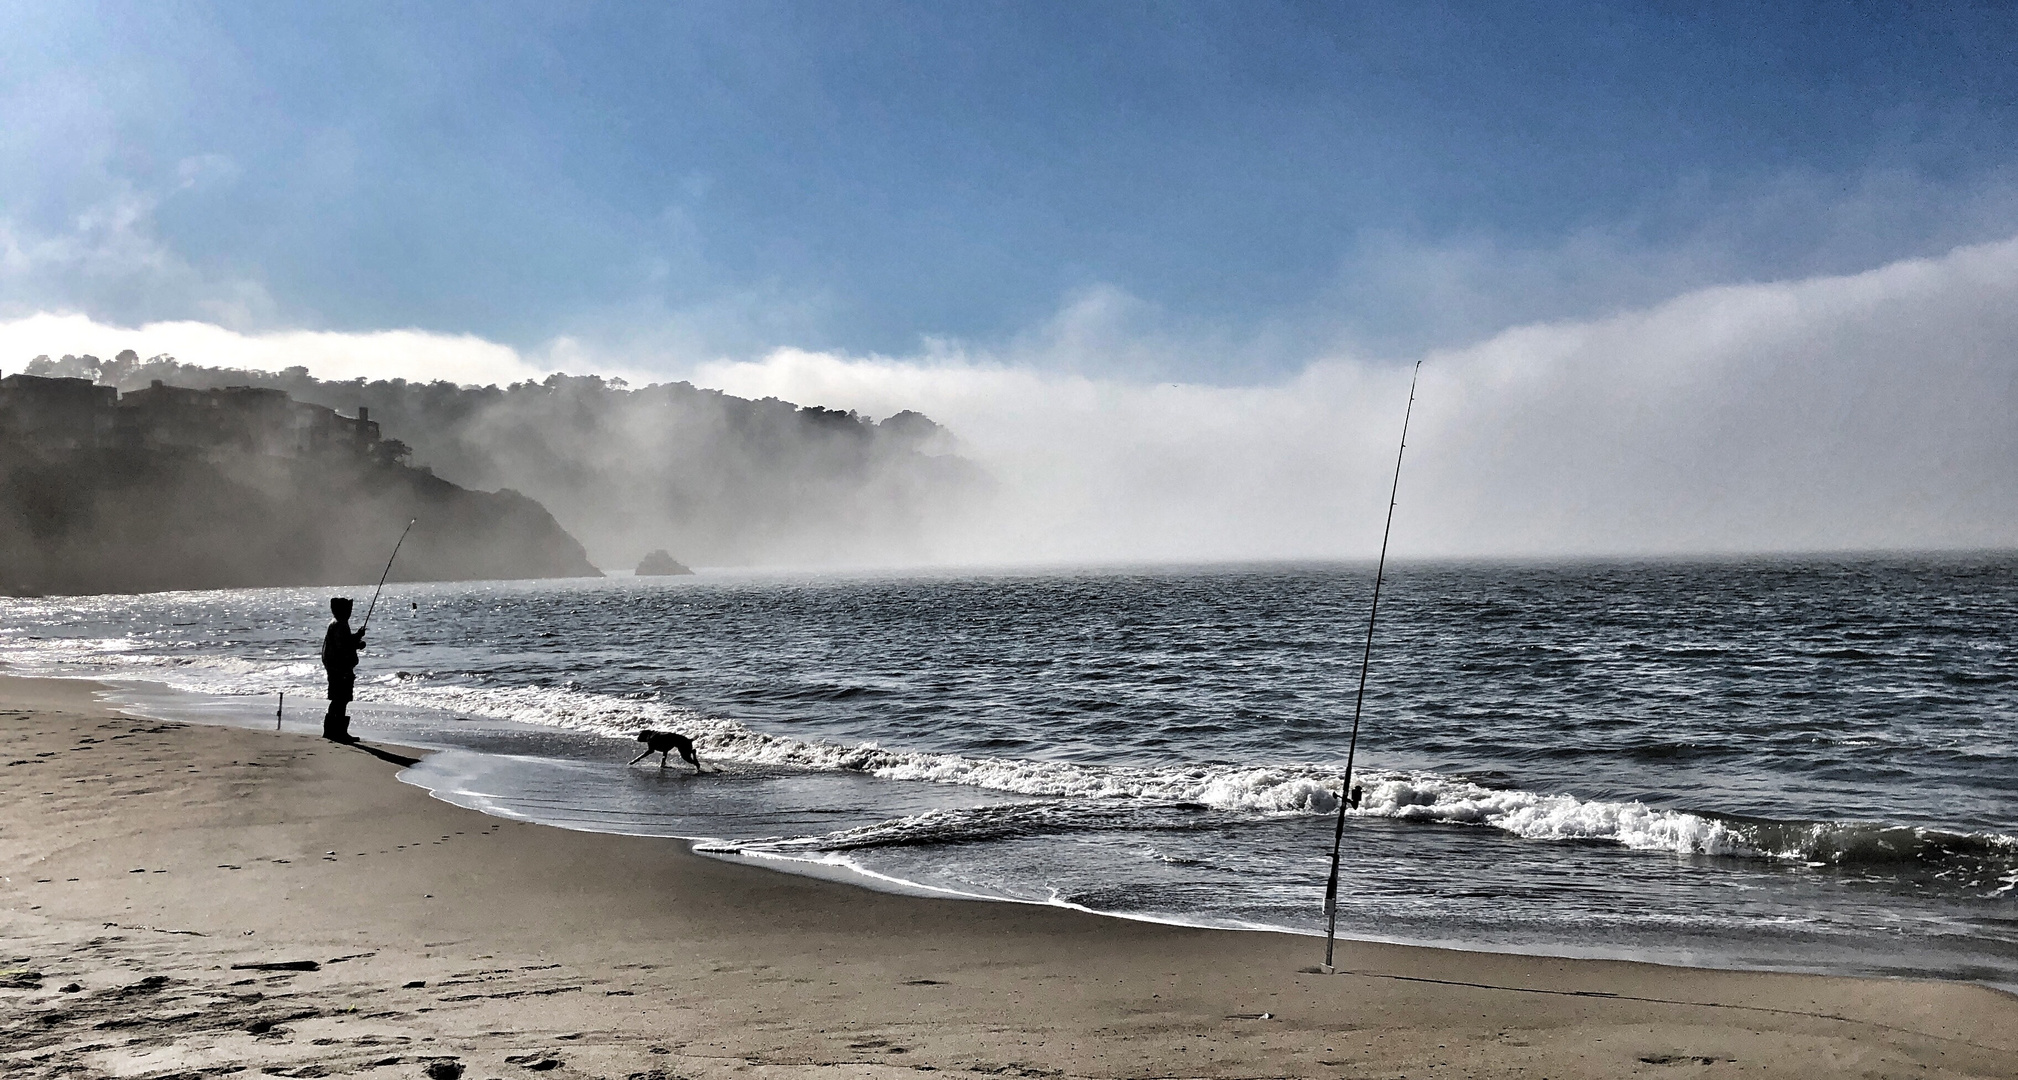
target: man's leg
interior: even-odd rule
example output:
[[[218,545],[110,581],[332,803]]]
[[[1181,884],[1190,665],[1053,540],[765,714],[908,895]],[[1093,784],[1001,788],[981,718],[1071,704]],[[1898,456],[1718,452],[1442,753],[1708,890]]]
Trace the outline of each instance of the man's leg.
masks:
[[[347,707],[352,698],[352,679],[345,673],[331,672],[329,680],[329,707],[325,717],[323,738],[341,741],[349,741]]]

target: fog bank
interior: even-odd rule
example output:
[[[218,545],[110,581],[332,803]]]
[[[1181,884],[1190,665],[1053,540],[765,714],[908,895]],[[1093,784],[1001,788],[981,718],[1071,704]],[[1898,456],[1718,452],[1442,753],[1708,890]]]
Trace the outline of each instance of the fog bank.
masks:
[[[1705,289],[1607,319],[1516,327],[1471,347],[1426,355],[1395,527],[1395,551],[1414,556],[1528,556],[2018,546],[2018,238],[1845,276]],[[1412,359],[1322,358],[1285,384],[1246,388],[1135,384],[1048,373],[1028,358],[957,352],[924,362],[783,351],[756,362],[707,364],[694,378],[734,393],[813,399],[872,412],[910,406],[941,420],[1003,487],[989,514],[943,533],[939,550],[961,559],[1215,559],[1368,556],[1374,553]]]
[[[1427,354],[1396,521],[1395,551],[1402,556],[1531,556],[2018,546],[2018,238],[1848,275],[1708,288],[1605,318],[1512,327],[1472,346]],[[1412,357],[1319,356],[1290,380],[1244,388],[1152,383],[1082,373],[1116,370],[1104,357],[1156,346],[1067,327],[996,350],[940,344],[916,356],[898,358],[782,350],[758,359],[686,364],[582,355],[557,341],[541,359],[567,355],[571,369],[678,376],[749,399],[771,397],[882,416],[916,409],[948,427],[957,453],[987,472],[989,498],[921,507],[901,548],[829,552],[849,562],[939,563],[1369,557],[1375,550]],[[508,381],[538,362],[502,346],[414,335],[404,377]],[[65,343],[28,338],[25,320],[0,325],[0,366],[15,371],[33,352],[164,348],[143,333],[80,322]],[[353,371],[386,340],[381,335],[315,335],[331,374]],[[282,350],[244,361],[272,367],[316,361]],[[273,344],[208,327],[244,350]],[[216,363],[213,352],[188,350],[184,360]]]

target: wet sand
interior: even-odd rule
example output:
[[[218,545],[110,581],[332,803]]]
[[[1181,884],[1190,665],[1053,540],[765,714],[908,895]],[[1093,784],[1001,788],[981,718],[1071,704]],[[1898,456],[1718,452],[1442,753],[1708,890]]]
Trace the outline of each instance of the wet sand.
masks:
[[[994,1077],[1385,1077],[2018,1076],[2018,997],[1959,983],[1743,973],[1344,943],[1338,975],[1309,974],[1322,943],[1297,936],[1172,928],[1031,906],[904,897],[703,859],[666,840],[580,833],[483,817],[396,782],[398,748],[339,747],[309,737],[125,718],[96,703],[89,683],[0,678],[0,1066],[10,1076],[217,1076],[521,1077],[896,1077],[935,1072]]]

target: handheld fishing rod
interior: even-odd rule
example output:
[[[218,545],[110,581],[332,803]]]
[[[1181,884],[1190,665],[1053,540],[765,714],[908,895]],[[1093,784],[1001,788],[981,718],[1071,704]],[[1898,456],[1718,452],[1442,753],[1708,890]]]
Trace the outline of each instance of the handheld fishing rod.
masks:
[[[1384,564],[1397,496],[1402,459],[1406,446],[1406,435],[1422,361],[1417,361],[1411,380],[1408,403],[1406,408],[1374,584],[1344,779],[1340,792],[1325,902],[1327,921],[1326,951],[1322,970],[1329,975],[1333,970],[1340,860],[1344,823],[1351,791],[1357,740],[1360,728],[1380,592],[1384,577]]]
[[[397,554],[406,536],[418,519],[410,519],[396,544],[383,572],[376,588],[365,617],[360,626],[359,632],[360,636],[368,626],[371,616]]]

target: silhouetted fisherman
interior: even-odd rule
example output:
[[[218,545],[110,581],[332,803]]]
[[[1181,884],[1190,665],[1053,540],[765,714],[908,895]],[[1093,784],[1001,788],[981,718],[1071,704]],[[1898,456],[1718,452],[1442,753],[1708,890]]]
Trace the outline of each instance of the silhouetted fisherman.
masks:
[[[345,742],[354,741],[348,730],[347,704],[353,699],[354,677],[359,652],[365,645],[363,630],[352,631],[348,623],[353,607],[351,598],[334,597],[329,601],[333,618],[324,636],[320,658],[327,674],[329,706],[326,714],[323,735],[327,739]]]

